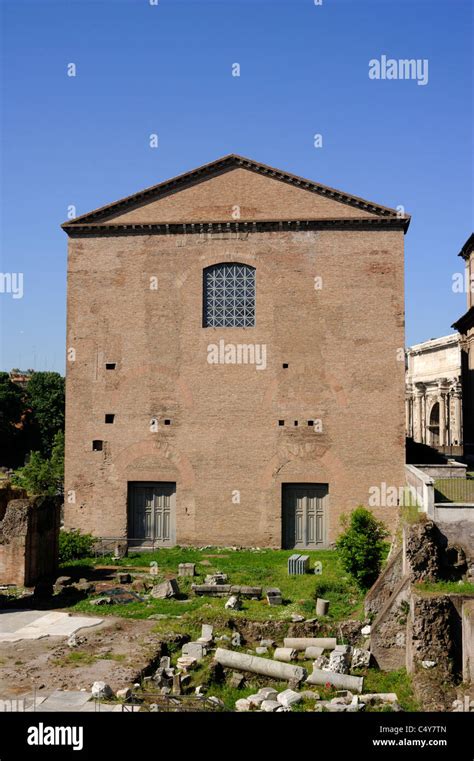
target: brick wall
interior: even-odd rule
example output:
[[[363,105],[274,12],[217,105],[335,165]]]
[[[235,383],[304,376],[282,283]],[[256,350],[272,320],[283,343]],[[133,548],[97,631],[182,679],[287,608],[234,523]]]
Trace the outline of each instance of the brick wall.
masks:
[[[329,541],[336,539],[341,513],[368,502],[369,488],[383,483],[400,487],[404,482],[404,364],[396,355],[404,345],[403,232],[377,229],[297,232],[94,235],[69,240],[67,347],[75,350],[75,359],[67,364],[66,445],[66,525],[104,536],[127,535],[127,481],[176,481],[177,543],[281,546],[281,489],[283,483],[329,483]],[[134,221],[204,217],[219,203],[218,218],[235,203],[253,218],[268,218],[273,208],[275,219],[287,208],[286,218],[297,218],[299,209],[320,216],[351,215],[355,209],[293,188],[278,182],[255,177],[241,169],[251,180],[229,171],[218,187],[186,191],[131,212]],[[256,267],[256,327],[243,329],[202,328],[202,269],[218,262],[240,262]],[[259,372],[253,365],[210,365],[207,361],[207,346],[220,341],[267,345],[267,368]],[[393,529],[397,508],[379,507],[375,513]],[[324,431],[318,434],[306,421],[320,418]],[[106,441],[102,452],[91,451],[94,438]],[[104,413],[115,413],[114,425],[104,424]],[[160,421],[157,433],[148,430],[152,417]],[[116,371],[105,370],[105,362],[117,362]],[[316,290],[314,277],[322,277],[323,288]],[[158,290],[150,290],[151,277],[157,277]],[[240,505],[231,500],[234,491],[240,491]]]
[[[33,586],[38,581],[52,576],[57,571],[58,555],[58,543],[60,516],[60,505],[58,499],[47,497],[35,497],[28,499],[14,499],[9,502],[3,519],[0,523],[0,583],[21,586]]]

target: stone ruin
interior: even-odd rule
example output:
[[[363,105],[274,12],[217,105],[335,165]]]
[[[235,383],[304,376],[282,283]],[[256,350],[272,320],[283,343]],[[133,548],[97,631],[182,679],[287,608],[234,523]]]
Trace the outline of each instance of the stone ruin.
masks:
[[[468,684],[474,680],[474,628],[472,622],[474,596],[460,593],[440,593],[425,595],[416,590],[415,583],[460,579],[462,574],[471,579],[469,562],[461,547],[447,546],[435,523],[430,520],[424,520],[404,528],[402,545],[393,554],[379,578],[366,596],[365,607],[366,613],[374,617],[371,628],[370,647],[377,664],[383,670],[391,670],[406,667],[409,673],[413,673],[419,668],[427,669],[436,667],[446,680],[461,679]]]
[[[54,575],[57,571],[61,500],[56,497],[42,497],[11,499],[6,506],[3,518],[0,522],[0,584],[27,587],[33,586],[38,582]]]

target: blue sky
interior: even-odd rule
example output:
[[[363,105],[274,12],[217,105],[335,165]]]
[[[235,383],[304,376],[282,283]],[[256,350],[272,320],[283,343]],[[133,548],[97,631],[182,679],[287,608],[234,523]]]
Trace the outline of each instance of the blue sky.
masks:
[[[156,6],[145,0],[0,0],[2,42],[1,153],[1,272],[23,272],[23,298],[13,299],[11,293],[0,293],[2,325],[0,369],[25,368],[64,370],[66,236],[59,228],[72,204],[80,214],[233,151],[391,207],[402,204],[413,217],[406,239],[406,327],[408,344],[452,332],[450,324],[466,310],[466,295],[452,292],[452,275],[462,269],[457,253],[472,230],[472,3],[467,0],[326,0],[318,7],[313,0],[193,0],[160,0]],[[412,80],[371,80],[368,76],[369,60],[381,57],[429,59],[429,81],[425,87]],[[159,148],[149,148],[149,134],[159,135]],[[67,77],[67,64],[76,63],[77,77]],[[323,135],[323,148],[312,145],[315,132]],[[241,77],[231,76],[232,63],[240,63]]]

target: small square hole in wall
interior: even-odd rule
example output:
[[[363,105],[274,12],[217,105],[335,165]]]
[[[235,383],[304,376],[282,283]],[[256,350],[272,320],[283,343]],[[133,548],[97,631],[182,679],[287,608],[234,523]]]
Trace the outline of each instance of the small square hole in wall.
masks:
[[[285,422],[284,420],[279,420],[278,423],[279,426],[284,426]]]
[[[105,423],[108,424],[113,424],[114,422],[115,415],[114,414],[108,413],[109,414],[105,414]]]
[[[307,422],[308,426],[314,426],[314,420],[308,420]]]
[[[107,370],[115,370],[116,368],[116,363],[114,362],[109,362],[105,364],[106,371]]]
[[[93,440],[92,445],[92,451],[102,451],[103,449],[103,441],[101,440]]]
[[[287,363],[283,363],[282,365],[283,369],[287,369],[289,366],[289,364]]]
[[[164,422],[164,424],[168,426],[171,425],[171,420],[169,419],[165,419]]]
[[[294,426],[298,426],[298,422],[296,419],[294,422]]]

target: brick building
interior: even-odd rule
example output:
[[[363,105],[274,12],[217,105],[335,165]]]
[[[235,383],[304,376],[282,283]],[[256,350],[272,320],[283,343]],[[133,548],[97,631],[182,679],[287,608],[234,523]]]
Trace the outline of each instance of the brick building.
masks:
[[[369,488],[383,484],[400,487],[404,482],[404,315],[403,242],[409,219],[388,208],[233,154],[63,224],[69,237],[66,444],[66,525],[106,537],[127,537],[133,545],[203,544],[311,548],[326,547],[338,536],[340,515],[369,500]],[[381,506],[374,511],[393,528],[397,509]]]
[[[465,289],[467,296],[467,311],[451,326],[460,332],[461,343],[461,354],[463,398],[464,436],[464,454],[472,460],[474,456],[474,234],[471,234],[458,254],[465,262]]]

